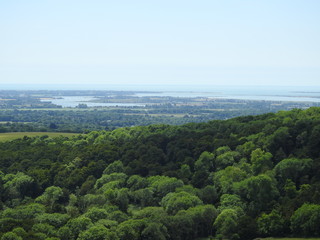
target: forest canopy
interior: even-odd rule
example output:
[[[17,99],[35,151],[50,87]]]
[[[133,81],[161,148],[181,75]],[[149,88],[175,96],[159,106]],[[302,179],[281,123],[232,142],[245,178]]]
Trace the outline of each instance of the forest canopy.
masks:
[[[127,239],[191,239],[206,237],[217,237],[221,239],[253,239],[257,237],[320,237],[320,108],[314,107],[306,110],[297,109],[255,116],[247,116],[230,119],[174,126],[162,124],[121,128],[111,131],[94,131],[69,138],[63,137],[51,138],[47,136],[37,137],[26,137],[12,141],[0,143],[0,239],[92,240]]]

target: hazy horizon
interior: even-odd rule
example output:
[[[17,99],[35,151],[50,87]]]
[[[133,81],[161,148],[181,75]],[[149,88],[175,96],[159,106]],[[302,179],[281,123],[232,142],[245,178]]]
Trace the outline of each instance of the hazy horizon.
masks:
[[[232,93],[237,94],[246,93],[244,94],[253,93],[258,95],[267,94],[273,95],[289,93],[320,93],[320,86],[288,86],[266,85],[171,85],[162,85],[164,84],[156,85],[140,85],[134,84],[130,85],[118,84],[111,84],[105,85],[101,84],[81,85],[64,84],[60,85],[52,84],[0,84],[0,90],[19,90],[23,91],[34,90],[59,90],[84,90],[118,91],[135,91],[158,92],[199,92],[206,93],[204,92],[219,93]]]
[[[296,0],[228,1],[170,1],[152,2],[144,0],[115,2],[98,0],[92,1],[47,1],[32,0],[28,1],[1,1],[0,6],[0,30],[2,34],[0,41],[0,88],[16,85],[25,89],[44,86],[49,86],[82,88],[92,85],[98,86],[121,85],[125,88],[129,86],[173,86],[189,87],[198,86],[202,88],[225,85],[232,86],[310,86],[320,87],[320,2],[315,0],[300,1]]]

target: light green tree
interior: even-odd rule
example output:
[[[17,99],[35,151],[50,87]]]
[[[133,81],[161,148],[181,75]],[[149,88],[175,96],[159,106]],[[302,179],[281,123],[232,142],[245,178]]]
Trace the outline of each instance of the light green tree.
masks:
[[[36,199],[36,203],[37,202],[41,203],[45,205],[51,209],[53,208],[54,203],[56,203],[59,199],[59,198],[63,196],[63,192],[61,188],[56,186],[51,186],[47,188],[46,188],[45,192],[40,196]]]
[[[75,239],[77,238],[80,233],[88,229],[92,226],[93,226],[92,222],[90,218],[84,216],[80,216],[80,217],[75,218],[68,221],[68,222],[65,226],[71,231],[67,234],[69,234]],[[65,233],[67,230],[66,228],[66,230]]]
[[[161,201],[161,204],[169,214],[174,214],[181,210],[190,208],[191,207],[195,207],[195,206],[203,204],[203,202],[196,196],[186,192],[180,192],[176,193],[170,193],[165,196]]]
[[[23,240],[23,238],[12,232],[9,232],[5,233],[3,236],[2,234],[1,240]]]
[[[145,220],[141,219],[130,219],[119,224],[117,228],[117,235],[122,239],[139,240],[142,232],[146,224]]]
[[[228,239],[237,239],[239,238],[238,231],[238,225],[239,217],[237,211],[233,209],[224,209],[218,216],[215,221],[213,225],[215,227],[217,235],[220,239],[220,237]]]
[[[291,222],[291,228],[293,232],[299,236],[308,237],[312,237],[319,236],[320,234],[320,205],[314,204],[303,204],[301,207],[296,210],[290,220]]]
[[[259,234],[260,233],[264,236],[270,236],[274,237],[283,235],[285,224],[284,220],[282,216],[278,211],[274,210],[272,212],[268,214],[264,213],[259,217],[257,221]]]
[[[272,154],[268,152],[265,152],[259,148],[258,148],[251,153],[251,157],[252,169],[254,174],[257,175],[261,173],[265,173],[268,170],[272,169],[273,164],[272,161]]]
[[[10,199],[19,198],[23,198],[31,190],[34,185],[34,179],[31,177],[21,172],[19,172],[15,174],[8,174],[2,177],[4,194],[6,201],[6,198]]]
[[[79,240],[115,240],[119,239],[114,232],[112,232],[106,228],[100,225],[101,226],[93,226],[90,228],[80,233],[78,238],[76,239]]]

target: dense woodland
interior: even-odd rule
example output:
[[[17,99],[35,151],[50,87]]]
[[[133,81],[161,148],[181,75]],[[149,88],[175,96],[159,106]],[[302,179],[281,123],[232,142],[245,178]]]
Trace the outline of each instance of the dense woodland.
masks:
[[[305,110],[297,109],[255,116],[240,117],[227,120],[216,120],[205,123],[191,123],[179,126],[159,125],[119,128],[112,131],[95,131],[72,138],[27,137],[9,142],[0,143],[0,191],[1,195],[0,239],[92,240],[127,239],[133,240],[152,239],[192,240],[202,237],[215,237],[219,239],[251,239],[270,236],[274,237],[289,236],[315,237],[320,235],[320,108],[315,107]]]

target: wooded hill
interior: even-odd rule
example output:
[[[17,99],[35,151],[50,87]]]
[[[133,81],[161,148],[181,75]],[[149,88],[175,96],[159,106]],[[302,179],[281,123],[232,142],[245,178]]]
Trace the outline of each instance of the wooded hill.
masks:
[[[320,235],[320,108],[311,108],[306,110],[297,110],[236,118],[223,121],[213,121],[206,123],[193,123],[181,126],[153,125],[142,127],[122,128],[111,131],[92,132],[69,139],[65,137],[53,138],[45,137],[25,138],[0,144],[0,191],[1,195],[0,228],[0,239],[66,240],[143,239],[176,239],[185,240],[213,236],[226,239],[249,239],[268,236],[294,236],[315,237]]]

